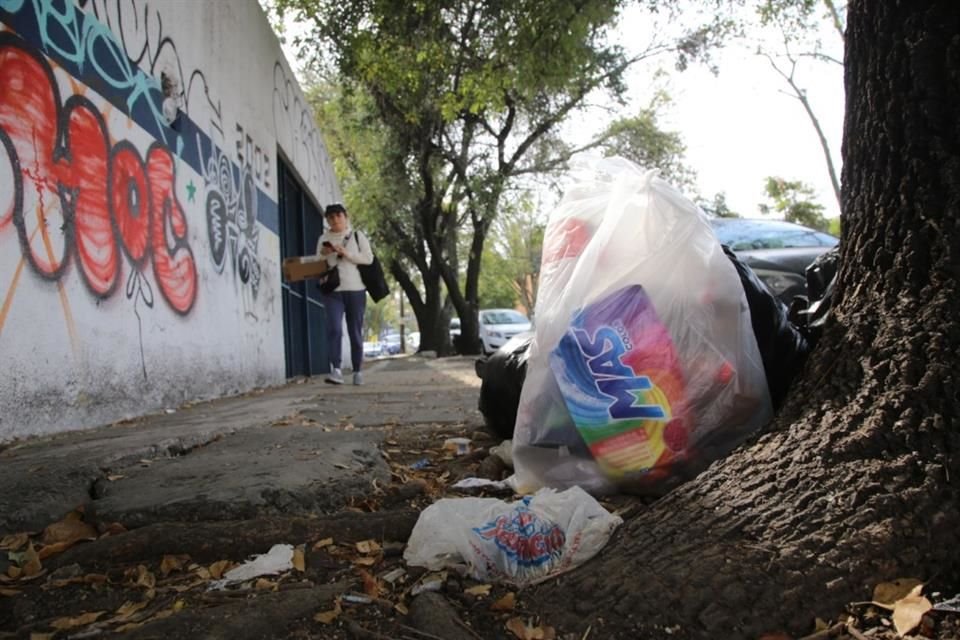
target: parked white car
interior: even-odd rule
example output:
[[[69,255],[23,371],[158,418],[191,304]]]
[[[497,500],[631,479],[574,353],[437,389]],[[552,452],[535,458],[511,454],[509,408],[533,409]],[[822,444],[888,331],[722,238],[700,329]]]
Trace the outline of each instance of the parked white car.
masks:
[[[532,325],[528,318],[522,313],[513,309],[486,309],[479,312],[480,328],[479,332],[485,354],[491,354],[501,347],[512,337],[522,332],[529,331]]]
[[[365,358],[375,358],[383,355],[383,347],[382,342],[376,341],[363,342],[363,353]]]

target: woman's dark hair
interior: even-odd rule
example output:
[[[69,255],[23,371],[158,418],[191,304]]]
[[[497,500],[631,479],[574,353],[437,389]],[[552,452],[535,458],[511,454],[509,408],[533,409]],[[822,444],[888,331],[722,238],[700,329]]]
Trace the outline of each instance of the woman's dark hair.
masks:
[[[337,213],[342,213],[347,216],[346,208],[342,204],[338,203],[334,203],[326,206],[324,212],[324,216],[328,216]]]

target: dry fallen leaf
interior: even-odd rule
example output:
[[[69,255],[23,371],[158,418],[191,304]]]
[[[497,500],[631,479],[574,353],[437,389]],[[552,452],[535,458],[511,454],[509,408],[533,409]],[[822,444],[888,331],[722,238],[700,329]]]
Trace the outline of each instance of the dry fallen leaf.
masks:
[[[302,545],[295,548],[292,560],[292,563],[295,569],[301,573],[305,571],[305,555],[303,546]]]
[[[66,630],[88,625],[94,622],[106,612],[101,611],[85,613],[74,617],[65,617],[56,619],[51,622],[50,626],[58,630]]]
[[[918,626],[926,613],[932,609],[932,605],[928,599],[920,595],[924,585],[919,583],[906,597],[902,598],[895,603],[892,617],[896,631],[902,637]]]
[[[359,553],[367,554],[378,553],[382,548],[379,543],[372,539],[358,542],[354,545]]]
[[[38,550],[38,556],[41,561],[60,553],[73,546],[74,542],[60,542],[43,546]]]
[[[485,583],[484,585],[479,585],[465,589],[464,593],[471,595],[478,596],[488,596],[493,586]]]
[[[153,589],[156,585],[156,579],[153,573],[149,571],[145,565],[139,565],[135,568],[130,568],[125,572],[125,576],[132,582],[134,586],[144,587],[148,589]]]
[[[19,590],[0,587],[0,596],[8,597],[12,597],[17,595],[21,593]]]
[[[51,545],[59,543],[67,543],[71,544],[85,540],[95,540],[98,536],[96,529],[91,525],[77,518],[76,512],[72,512],[65,519],[47,526],[44,530],[41,537],[41,542],[45,545]]]
[[[377,558],[373,557],[361,557],[359,558],[355,558],[353,561],[354,564],[365,566],[372,566],[377,563]]]
[[[29,635],[30,640],[53,640],[55,634],[48,634],[36,632],[31,632],[30,637]]]
[[[120,474],[110,474],[106,476],[106,479],[111,482],[114,482],[121,479],[125,478],[127,476]]]
[[[27,549],[21,556],[19,565],[22,570],[21,578],[28,578],[39,575],[42,570],[42,566],[39,556],[34,548],[32,543],[29,543]]]
[[[330,624],[335,621],[342,611],[339,599],[337,599],[334,605],[334,609],[316,614],[314,620],[323,624]]]
[[[26,545],[29,540],[29,535],[26,533],[20,533],[3,536],[5,537],[0,538],[0,550],[8,550],[15,551]]]
[[[115,522],[109,524],[105,526],[101,525],[101,536],[118,535],[127,532],[127,528],[119,522]]]
[[[146,607],[149,603],[148,599],[140,602],[127,601],[122,606],[118,608],[114,615],[110,620],[110,622],[126,622],[135,614]]]
[[[190,562],[190,556],[185,554],[181,554],[177,555],[164,555],[161,561],[160,568],[161,575],[165,577],[174,571],[181,571],[186,564]]]
[[[490,609],[494,611],[512,611],[516,605],[515,595],[513,592],[509,592],[496,601],[491,605]]]
[[[901,578],[888,582],[880,583],[875,587],[872,600],[874,605],[893,610],[895,602],[909,595],[916,586],[922,584],[922,581],[912,578]]]
[[[401,602],[399,602],[394,605],[394,609],[401,614],[405,616],[409,614],[409,610],[405,604]]]
[[[278,589],[278,583],[272,581],[262,577],[257,579],[254,585],[254,589],[263,591],[268,590],[272,590],[274,591]]]
[[[333,544],[333,537],[329,537],[316,541],[311,549],[318,550]]]
[[[54,580],[48,582],[48,586],[52,588],[60,588],[72,584],[105,584],[108,580],[108,576],[104,574],[88,574],[84,576],[78,576],[66,579]]]
[[[229,560],[220,560],[210,565],[207,571],[209,577],[215,579],[221,579],[225,573],[231,569],[235,564]]]
[[[514,617],[507,621],[506,628],[521,640],[555,640],[555,631],[552,627],[546,626],[534,626],[525,622],[519,617]]]
[[[381,591],[380,585],[376,578],[369,572],[363,569],[359,569],[358,572],[360,575],[363,582],[363,592],[368,596],[372,598],[378,598]]]

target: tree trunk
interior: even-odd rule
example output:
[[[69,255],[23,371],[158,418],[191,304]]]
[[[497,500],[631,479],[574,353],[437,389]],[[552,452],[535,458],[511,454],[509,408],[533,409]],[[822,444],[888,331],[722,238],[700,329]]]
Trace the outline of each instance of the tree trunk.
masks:
[[[934,582],[948,596],[960,590],[960,495],[960,436],[954,416],[959,415],[960,265],[960,17],[954,0],[855,0],[849,4],[846,67],[847,112],[844,135],[844,233],[834,317],[770,431],[757,438],[627,522],[601,555],[579,570],[532,592],[533,607],[551,620],[607,638],[662,637],[666,625],[674,638],[755,638],[765,631],[812,632],[815,618],[836,619],[848,602],[869,600],[876,583],[906,576]]]

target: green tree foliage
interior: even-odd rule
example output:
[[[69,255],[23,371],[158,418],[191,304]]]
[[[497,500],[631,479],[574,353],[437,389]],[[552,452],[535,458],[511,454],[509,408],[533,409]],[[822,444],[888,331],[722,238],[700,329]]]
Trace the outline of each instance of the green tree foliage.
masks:
[[[504,208],[495,223],[491,239],[485,249],[481,279],[480,308],[499,307],[522,307],[526,314],[532,317],[539,283],[539,274],[544,235],[546,225],[531,198],[526,197]]]
[[[686,165],[684,159],[686,148],[680,133],[662,130],[657,121],[658,110],[669,102],[669,98],[665,93],[659,92],[649,107],[643,108],[636,116],[618,119],[609,126],[603,135],[602,148],[605,156],[619,155],[626,158],[645,168],[658,169],[663,178],[682,191],[688,191],[695,187],[696,173]]]
[[[357,192],[347,205],[378,221],[378,233],[395,247],[388,267],[410,301],[422,332],[422,348],[444,351],[448,341],[443,315],[443,286],[463,323],[463,335],[476,338],[480,271],[487,237],[499,211],[502,197],[512,182],[534,174],[562,170],[574,150],[558,139],[558,126],[571,114],[584,107],[588,97],[604,91],[615,98],[624,94],[623,73],[634,60],[670,51],[681,52],[687,60],[710,42],[708,30],[700,29],[676,41],[652,43],[648,49],[629,59],[606,38],[623,0],[574,0],[497,2],[490,0],[437,0],[341,2],[332,0],[278,0],[277,7],[310,25],[304,51],[318,68],[332,70],[344,98],[357,108],[338,111],[352,123],[341,140],[346,146],[375,132],[386,158],[353,162],[359,185],[391,180],[392,186],[375,185]],[[458,252],[458,236],[466,233],[467,251]]]
[[[813,201],[815,194],[811,187],[799,181],[789,181],[776,177],[768,177],[765,186],[766,192],[773,204],[761,204],[760,209],[765,214],[776,213],[782,215],[785,220],[810,227],[825,232],[829,231],[829,223],[823,214],[824,210],[823,206]]]
[[[364,328],[366,332],[365,340],[377,340],[379,336],[388,329],[398,326],[399,315],[394,301],[393,296],[389,296],[375,303],[368,299],[364,314]]]
[[[480,280],[480,291],[478,305],[482,308],[514,308],[517,303],[517,293],[514,287],[511,275],[511,263],[508,258],[498,253],[490,243],[484,250]]]
[[[727,202],[725,193],[721,192],[716,194],[711,201],[701,201],[697,203],[707,214],[718,217],[735,218],[741,217],[739,213],[731,210]]]

